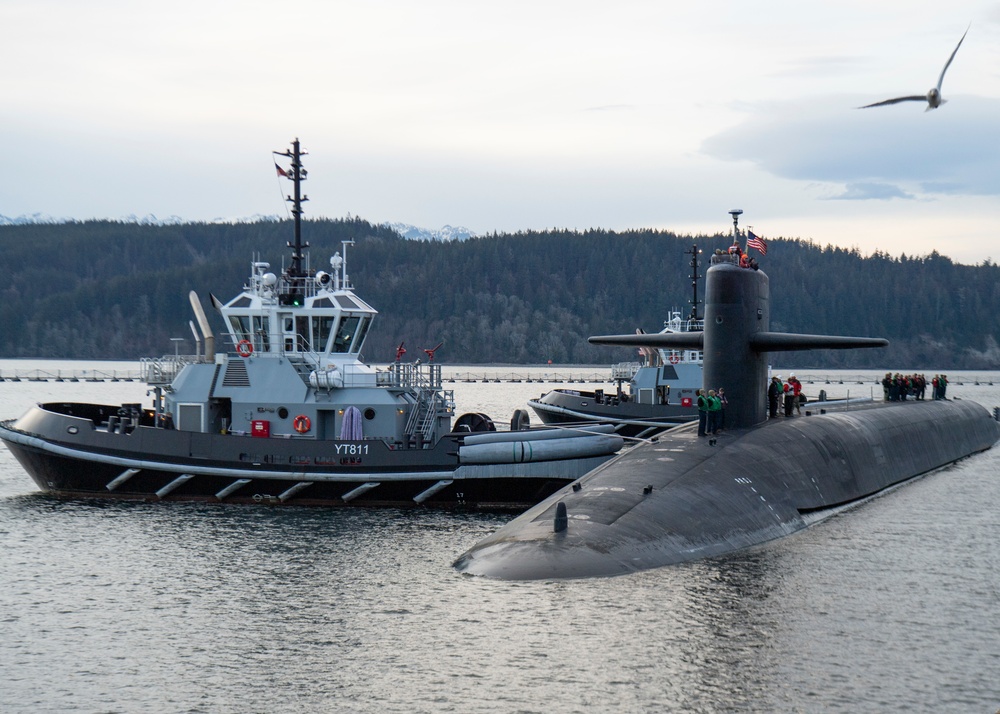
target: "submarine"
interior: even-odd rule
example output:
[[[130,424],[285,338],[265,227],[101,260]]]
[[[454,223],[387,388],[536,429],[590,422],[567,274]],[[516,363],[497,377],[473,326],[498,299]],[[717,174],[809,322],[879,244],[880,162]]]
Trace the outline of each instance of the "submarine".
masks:
[[[717,435],[698,437],[695,423],[672,428],[652,441],[638,444],[551,495],[470,548],[453,563],[461,573],[510,580],[563,579],[620,575],[692,560],[720,556],[793,534],[864,500],[948,464],[992,447],[1000,437],[1000,425],[985,407],[966,400],[875,402],[820,408],[824,402],[812,403],[799,417],[766,418],[767,354],[774,352],[813,349],[877,348],[889,345],[887,339],[770,332],[769,278],[763,270],[742,266],[737,256],[715,254],[707,271],[704,330],[698,332],[590,337],[590,343],[704,350],[704,388],[724,387],[728,398],[725,430]]]

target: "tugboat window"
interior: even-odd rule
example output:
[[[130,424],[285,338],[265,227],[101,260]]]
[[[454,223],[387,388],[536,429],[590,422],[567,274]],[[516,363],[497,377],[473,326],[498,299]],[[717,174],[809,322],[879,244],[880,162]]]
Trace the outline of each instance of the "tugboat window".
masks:
[[[312,343],[316,351],[323,351],[327,348],[327,343],[331,334],[334,322],[334,315],[327,316],[312,316]]]
[[[309,338],[308,331],[309,327],[308,318],[304,316],[296,316],[295,319],[296,339],[297,343],[296,350],[301,350],[307,347]]]
[[[267,316],[256,316],[252,318],[254,333],[259,339],[254,344],[259,344],[261,351],[269,351],[269,321]]]
[[[341,353],[345,353],[349,351],[360,322],[360,316],[346,316],[342,320],[334,340],[333,348],[333,352]]]
[[[360,326],[357,331],[357,335],[352,352],[360,352],[368,330],[371,324],[371,319],[367,317],[363,317]]]
[[[252,336],[249,316],[239,316],[235,315],[230,317],[231,325],[234,337],[236,341],[243,340],[250,340]]]

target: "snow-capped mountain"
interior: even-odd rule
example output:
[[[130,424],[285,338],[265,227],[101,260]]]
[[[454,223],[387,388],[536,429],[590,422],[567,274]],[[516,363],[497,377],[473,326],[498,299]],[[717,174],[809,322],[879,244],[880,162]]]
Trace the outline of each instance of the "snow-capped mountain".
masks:
[[[132,214],[114,219],[99,219],[95,218],[87,219],[59,218],[36,213],[34,214],[11,217],[0,215],[0,225],[56,224],[82,222],[86,220],[116,220],[123,223],[133,223],[143,225],[175,225],[188,222],[177,216],[171,216],[161,219],[151,214],[141,217]]]
[[[462,241],[477,235],[468,228],[446,225],[439,229],[433,230],[397,222],[383,224],[396,231],[406,239],[432,241]],[[54,217],[37,213],[12,217],[0,215],[0,225],[55,224],[80,222],[79,219]],[[113,219],[124,223],[133,223],[141,225],[176,225],[191,222],[175,215],[160,219],[151,213],[141,217],[133,214]],[[219,217],[206,222],[231,224],[278,221],[282,220],[282,216],[256,214],[252,216],[237,218],[225,218]]]
[[[397,222],[383,224],[396,231],[405,238],[413,240],[444,241],[450,241],[455,240],[462,241],[477,235],[468,228],[446,225],[439,229],[432,230]]]

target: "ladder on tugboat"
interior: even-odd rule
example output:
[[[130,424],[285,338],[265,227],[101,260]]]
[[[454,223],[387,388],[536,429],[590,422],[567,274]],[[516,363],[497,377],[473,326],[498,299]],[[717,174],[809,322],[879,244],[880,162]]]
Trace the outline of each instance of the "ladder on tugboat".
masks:
[[[429,442],[432,438],[439,405],[440,395],[437,391],[420,389],[418,393],[418,398],[412,409],[405,428],[406,433],[415,436],[419,434],[423,440]]]

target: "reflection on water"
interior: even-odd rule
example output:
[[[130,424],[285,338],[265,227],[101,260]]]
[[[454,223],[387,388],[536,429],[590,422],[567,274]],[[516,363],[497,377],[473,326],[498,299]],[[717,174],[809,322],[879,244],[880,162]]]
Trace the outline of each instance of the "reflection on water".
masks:
[[[424,511],[296,508],[61,500],[38,493],[8,452],[0,448],[0,701],[0,711],[240,712],[329,711],[391,712],[792,711],[994,711],[1000,699],[995,673],[1000,656],[1000,524],[993,505],[1000,500],[1000,449],[964,461],[801,533],[733,556],[607,579],[518,583],[498,582],[457,574],[451,560],[508,520],[504,515]],[[475,385],[481,403],[513,408],[502,385]],[[966,389],[963,395],[991,406],[1000,391]]]

